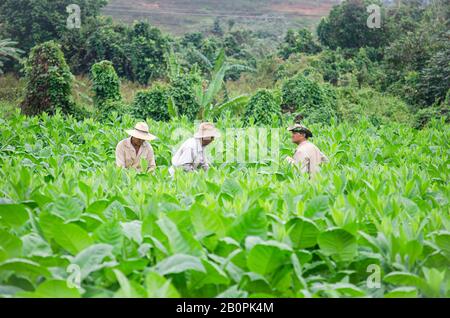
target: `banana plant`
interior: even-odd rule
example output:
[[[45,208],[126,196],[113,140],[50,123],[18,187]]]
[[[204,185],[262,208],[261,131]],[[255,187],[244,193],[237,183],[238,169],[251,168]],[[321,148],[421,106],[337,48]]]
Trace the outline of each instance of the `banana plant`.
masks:
[[[23,52],[23,51],[15,47],[18,43],[18,42],[13,41],[10,39],[0,39],[0,74],[3,74],[3,62],[4,60],[9,58],[11,59],[20,60],[20,56]]]
[[[246,95],[241,95],[233,98],[220,104],[215,104],[214,101],[217,95],[224,85],[226,72],[237,67],[245,67],[240,65],[234,65],[227,62],[225,53],[223,49],[221,49],[216,59],[210,75],[209,85],[207,87],[197,86],[196,89],[196,99],[200,106],[199,119],[203,120],[210,119],[226,109],[236,109],[245,105],[248,101],[249,97]]]

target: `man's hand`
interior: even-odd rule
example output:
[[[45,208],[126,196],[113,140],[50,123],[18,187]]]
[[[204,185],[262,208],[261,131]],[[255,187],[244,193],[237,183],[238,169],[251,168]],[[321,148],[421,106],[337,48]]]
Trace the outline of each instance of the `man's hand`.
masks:
[[[295,164],[296,163],[294,159],[292,157],[288,156],[285,160],[290,164]]]

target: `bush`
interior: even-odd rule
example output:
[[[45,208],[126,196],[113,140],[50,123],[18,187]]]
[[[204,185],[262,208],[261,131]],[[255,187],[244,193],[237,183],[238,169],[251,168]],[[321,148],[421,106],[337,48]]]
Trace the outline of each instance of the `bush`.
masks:
[[[437,105],[421,109],[417,112],[414,118],[414,127],[417,129],[421,129],[428,125],[427,124],[433,120],[439,120],[444,119],[445,123],[450,123],[450,108],[449,104],[445,102],[438,106]]]
[[[51,41],[35,46],[32,50],[28,59],[25,64],[26,82],[25,98],[21,105],[22,112],[27,115],[36,115],[45,112],[53,115],[58,108],[64,113],[73,113],[74,105],[71,94],[73,75],[72,75],[59,45]]]
[[[93,83],[94,101],[94,105],[100,110],[105,110],[106,112],[106,107],[105,103],[111,101],[121,101],[122,99],[120,92],[120,81],[118,76],[111,62],[105,60],[100,62],[93,65],[91,69],[91,79]]]
[[[129,113],[130,107],[130,106],[121,101],[108,100],[102,103],[102,107],[101,109],[97,109],[95,114],[95,118],[100,121],[111,120],[116,120],[123,117],[124,115]]]
[[[151,118],[157,121],[168,121],[170,118],[168,111],[167,105],[167,101],[169,94],[169,87],[157,84],[152,89],[138,92],[135,97],[132,109],[132,113],[135,117],[143,119]]]
[[[281,118],[281,110],[280,103],[275,94],[270,91],[265,89],[260,89],[256,93],[250,100],[246,107],[244,115],[244,123],[247,125],[251,123],[262,125],[268,125]]]
[[[196,99],[196,90],[202,83],[201,77],[197,74],[193,73],[194,74],[188,73],[190,74],[184,74],[178,75],[171,80],[170,96],[172,96],[174,100],[176,106],[180,115],[184,115],[191,120],[196,119],[199,113],[200,109],[200,105]]]
[[[336,116],[335,100],[336,101],[334,90],[326,85],[322,85],[312,80],[301,74],[285,81],[282,86],[282,97],[283,101],[282,108],[284,112],[300,113],[311,122],[329,123],[331,119]]]
[[[337,102],[337,106],[339,117],[345,121],[356,122],[363,118],[368,118],[374,125],[382,124],[386,124],[393,121],[401,123],[411,123],[412,115],[406,103],[401,99],[389,94],[381,93],[369,88],[360,89],[345,87],[345,88],[336,88]]]

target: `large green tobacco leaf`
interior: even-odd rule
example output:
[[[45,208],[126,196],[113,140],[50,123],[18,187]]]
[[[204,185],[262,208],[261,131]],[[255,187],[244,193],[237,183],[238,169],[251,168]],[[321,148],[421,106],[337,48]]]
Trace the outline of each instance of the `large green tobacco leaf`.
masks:
[[[168,217],[162,216],[157,222],[157,223],[161,230],[166,236],[169,243],[171,249],[173,253],[177,253],[194,255],[198,256],[202,254],[201,250],[202,248],[199,242],[195,240],[192,234],[188,232],[180,230],[175,223],[172,222]]]
[[[80,293],[76,288],[72,288],[68,287],[67,282],[60,280],[48,280],[39,285],[34,292],[21,292],[16,294],[17,297],[32,298],[80,298]]]
[[[231,226],[230,230],[228,232],[229,236],[230,236],[238,241],[242,241],[245,237],[250,236],[260,236],[261,238],[265,238],[267,233],[267,218],[265,213],[263,209],[259,207],[255,207],[239,215],[235,222]]]
[[[52,255],[52,251],[50,246],[39,234],[35,233],[31,233],[22,237],[23,247],[23,254],[28,257],[35,256],[47,257]]]
[[[31,277],[42,276],[50,278],[51,274],[48,269],[35,262],[25,259],[13,258],[15,259],[10,259],[0,263],[0,272],[5,271],[9,271]]]
[[[129,222],[124,222],[121,224],[122,230],[125,236],[126,237],[130,240],[134,241],[138,244],[141,244],[143,239],[142,236],[142,222],[138,221],[133,221]]]
[[[320,195],[311,199],[307,202],[304,214],[306,217],[319,216],[325,212],[329,209],[329,197],[325,195]]]
[[[344,230],[335,228],[334,229],[330,229],[322,233],[318,237],[318,243],[321,250],[325,255],[332,256],[335,260],[345,262],[351,261],[356,256],[357,250],[357,245],[356,238],[351,234]]]
[[[80,277],[82,281],[87,277],[93,272],[97,271],[106,267],[111,267],[117,265],[115,261],[114,255],[112,254],[113,246],[106,244],[95,244],[97,245],[92,245],[83,250],[72,259],[71,263],[77,265],[80,270]]]
[[[388,274],[382,279],[386,282],[394,285],[407,286],[413,286],[419,288],[423,288],[425,284],[424,280],[420,277],[414,274],[405,272],[392,272]]]
[[[139,286],[137,286],[132,281],[131,283],[128,279],[120,270],[114,269],[113,271],[116,276],[118,283],[119,281],[120,289],[116,292],[115,297],[122,298],[138,298],[142,296],[139,292]]]
[[[150,298],[179,298],[180,296],[178,292],[175,287],[171,283],[171,281],[162,276],[156,272],[152,271],[146,275],[145,280],[145,284],[147,292],[147,296]]]
[[[436,244],[444,253],[449,260],[450,262],[450,233],[448,232],[440,232],[435,236],[435,240]]]
[[[294,218],[288,222],[286,227],[288,231],[291,240],[295,248],[307,248],[315,246],[317,243],[317,237],[320,232],[318,228],[313,221],[311,221],[305,218]]]
[[[385,298],[414,298],[418,296],[418,290],[414,287],[399,287],[389,292],[384,295]]]
[[[119,222],[114,220],[111,220],[101,225],[95,230],[94,235],[94,240],[99,243],[105,243],[110,245],[114,247],[114,253],[119,253],[122,247],[124,236],[122,232],[122,229]]]
[[[51,231],[51,236],[56,242],[59,245],[69,252],[74,255],[81,251],[93,243],[92,239],[87,232],[77,225],[73,224],[62,224],[62,223],[57,226],[53,227]]]
[[[202,259],[201,261],[206,271],[205,273],[196,271],[197,272],[192,272],[189,286],[194,289],[198,289],[204,286],[209,284],[220,285],[227,285],[230,281],[226,273],[216,264],[208,260]]]
[[[196,257],[190,255],[180,254],[175,254],[163,260],[157,264],[155,270],[161,275],[174,274],[192,270],[192,271],[207,272],[203,265],[200,259]]]
[[[5,258],[10,258],[19,257],[22,253],[22,242],[20,239],[13,235],[7,232],[0,229],[0,246],[2,249]]]
[[[225,235],[227,227],[226,222],[220,213],[210,210],[205,207],[199,205],[195,205],[191,208],[190,212],[192,223],[194,226],[196,233],[201,237],[207,236],[211,234],[215,234],[219,237],[223,237]]]
[[[48,209],[52,214],[59,216],[66,221],[75,220],[79,219],[84,210],[84,206],[81,200],[77,198],[67,196],[63,194],[59,198],[55,198],[55,202],[49,204]]]
[[[24,205],[20,204],[6,204],[0,203],[0,222],[2,222],[9,226],[14,227],[19,227],[26,223],[29,217],[26,209]]]
[[[262,275],[273,274],[277,268],[278,268],[288,261],[291,250],[289,247],[277,242],[261,242],[256,244],[252,247],[248,253],[247,260],[247,266],[251,271]]]

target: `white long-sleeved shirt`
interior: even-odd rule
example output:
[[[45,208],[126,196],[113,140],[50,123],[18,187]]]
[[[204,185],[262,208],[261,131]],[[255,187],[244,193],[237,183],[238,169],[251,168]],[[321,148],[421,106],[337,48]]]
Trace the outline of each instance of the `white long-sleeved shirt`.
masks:
[[[131,137],[130,137],[119,142],[116,148],[116,162],[117,166],[125,168],[133,168],[139,171],[141,170],[141,158],[142,158],[148,161],[148,170],[153,170],[156,166],[155,158],[153,148],[148,142],[144,142],[141,146],[137,154],[134,147],[131,142]]]
[[[183,143],[174,155],[172,159],[172,165],[175,167],[183,167],[185,170],[190,171],[195,170],[202,167],[206,171],[209,167],[209,162],[205,153],[205,148],[206,147],[202,146],[201,139],[197,138],[190,138]]]
[[[299,164],[302,172],[308,173],[311,175],[313,175],[320,170],[319,165],[330,161],[319,149],[319,148],[309,141],[305,141],[299,144],[294,155],[294,159],[290,162],[294,164]]]

